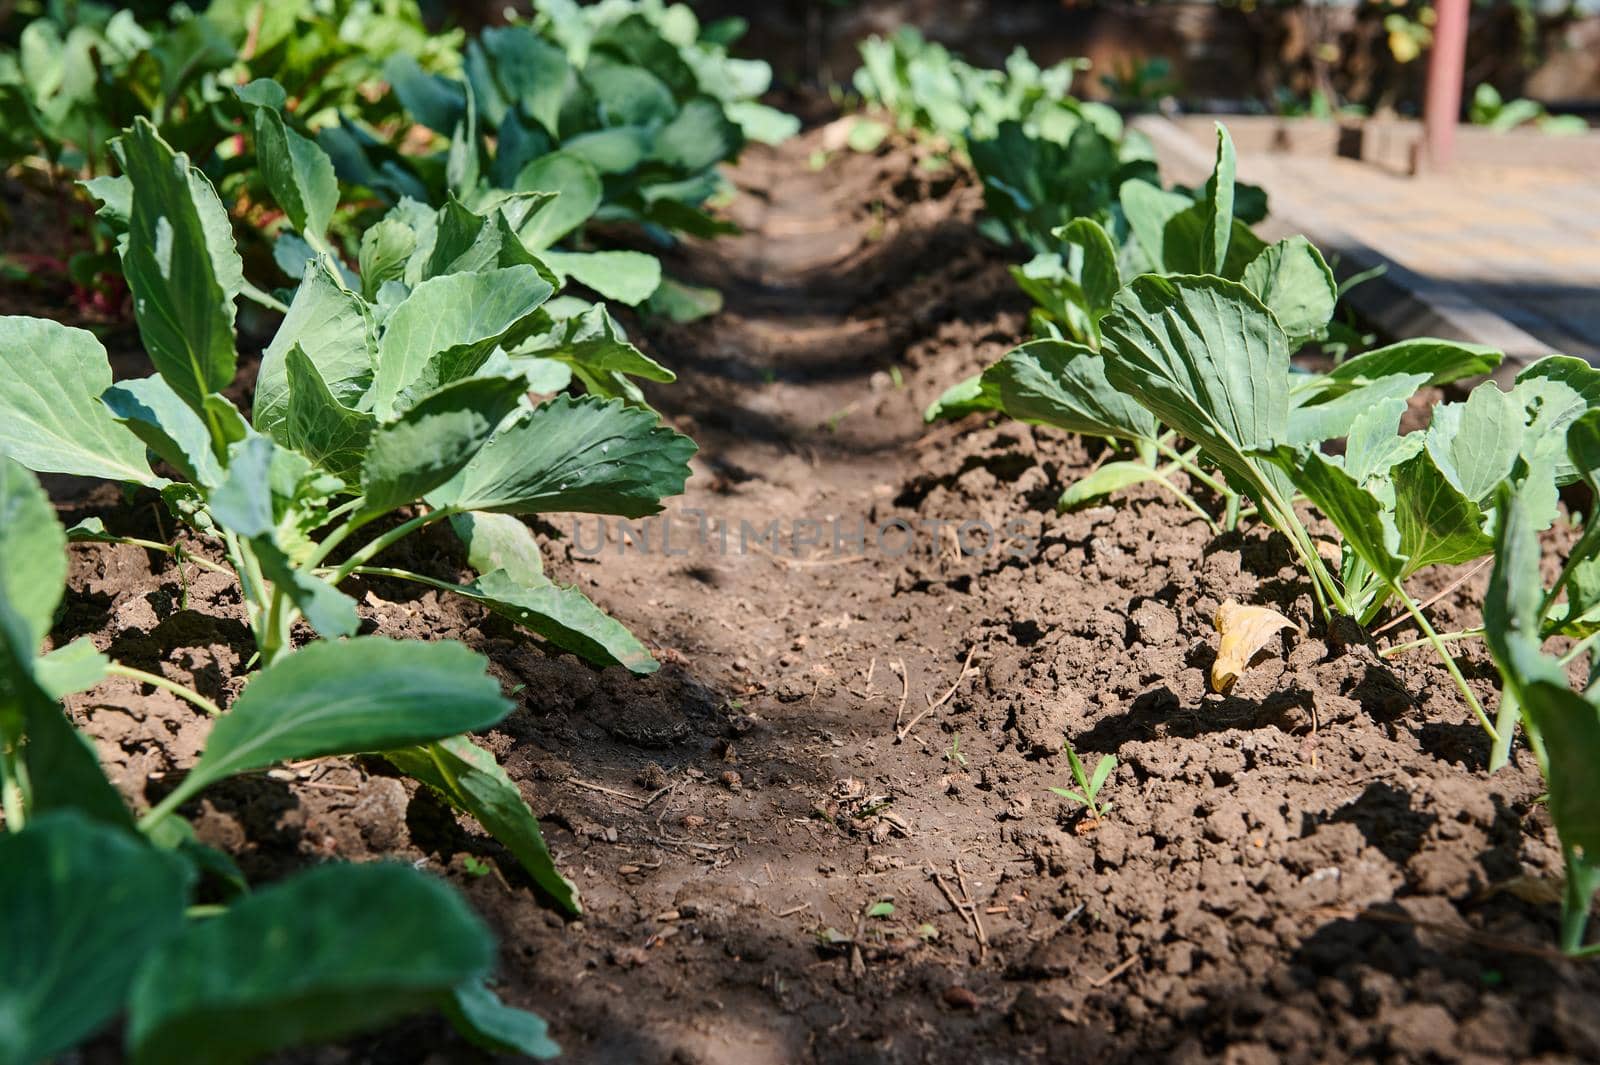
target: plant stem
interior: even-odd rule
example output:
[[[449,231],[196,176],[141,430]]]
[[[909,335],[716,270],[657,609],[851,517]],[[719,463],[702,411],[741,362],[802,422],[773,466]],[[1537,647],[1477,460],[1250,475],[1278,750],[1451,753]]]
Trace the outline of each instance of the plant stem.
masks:
[[[133,537],[119,537],[97,537],[93,540],[85,542],[116,543],[137,546],[174,556],[181,562],[190,562],[214,572],[226,575],[233,575],[228,568],[196,555],[177,545],[170,545],[156,541]]]
[[[1191,495],[1181,489],[1159,470],[1153,473],[1153,478],[1166,487],[1178,500],[1185,507],[1200,517],[1208,526],[1213,534],[1219,534],[1221,530],[1219,526]]]
[[[1421,647],[1433,645],[1433,641],[1425,637],[1382,649],[1378,653],[1380,657],[1389,658]],[[1484,628],[1476,627],[1435,635],[1440,642],[1453,642],[1484,636]]]
[[[1573,847],[1569,845],[1563,847],[1567,874],[1562,903],[1561,934],[1561,949],[1572,956],[1600,953],[1600,943],[1585,947],[1583,940],[1593,898],[1600,885],[1600,868],[1579,857]]]
[[[357,566],[350,572],[354,574],[385,577],[411,581],[441,590],[460,593],[471,591],[462,585],[430,577],[416,572],[398,568],[375,566]],[[327,579],[331,575],[331,571],[322,571],[317,574]]]
[[[357,496],[334,508],[327,514],[327,520],[331,522],[359,508],[365,501],[364,496]]]
[[[219,706],[205,697],[185,686],[161,676],[118,663],[112,661],[107,668],[108,673],[134,679],[146,684],[166,690],[189,702],[212,716],[217,716],[223,712]]]
[[[354,553],[334,571],[328,582],[336,586],[357,568],[365,564],[372,558],[408,535],[427,525],[451,516],[455,510],[447,507],[421,514],[379,536]]]
[[[1545,595],[1541,603],[1538,616],[1542,618],[1548,617],[1550,610],[1561,593],[1568,583],[1577,564],[1594,555],[1596,548],[1600,546],[1600,521],[1591,519],[1585,527],[1578,542],[1574,545],[1556,581]]]
[[[1232,532],[1237,530],[1241,516],[1240,498],[1236,493],[1226,497],[1224,517],[1224,523],[1228,531]]]
[[[325,539],[321,541],[308,559],[306,564],[313,567],[319,565],[346,539],[354,532],[377,518],[379,514],[359,514],[333,530]],[[359,499],[353,502],[359,503],[363,501]]]
[[[13,833],[22,831],[27,819],[26,805],[26,767],[17,746],[7,743],[0,747],[0,783],[0,807],[4,813],[8,832]]]
[[[288,306],[246,280],[240,290],[240,294],[262,306],[280,313],[287,313]]]
[[[1567,666],[1581,655],[1589,650],[1600,636],[1600,629],[1579,641],[1559,659],[1561,666]]]
[[[1493,744],[1487,772],[1494,773],[1509,763],[1510,752],[1517,725],[1520,719],[1520,705],[1514,688],[1508,686],[1503,689],[1495,721],[1497,735]]]
[[[1417,604],[1396,581],[1391,581],[1390,585],[1393,592],[1405,607],[1410,612],[1427,639],[1432,645],[1487,735],[1497,744],[1501,737],[1494,724],[1490,720],[1440,637]]]
[[[272,642],[262,624],[269,619],[272,595],[260,568],[259,561],[248,543],[233,537],[238,554],[242,581],[248,598],[252,604],[251,617],[259,650],[265,650],[262,645]]]
[[[1303,527],[1290,506],[1286,505],[1268,485],[1263,484],[1262,498],[1259,503],[1266,521],[1286,536],[1309,576],[1314,596],[1325,619],[1329,618],[1334,610],[1343,615],[1349,615],[1351,611]]]
[[[1157,441],[1157,450],[1194,479],[1210,488],[1220,496],[1226,497],[1238,495],[1223,483],[1203,470],[1191,460],[1198,452],[1198,446],[1186,454]]]
[[[137,821],[137,828],[142,832],[148,834],[152,828],[192,797],[192,793],[186,787],[187,779]]]
[[[257,641],[263,666],[271,665],[290,644],[289,634],[294,618],[292,610],[286,611],[287,598],[281,588],[274,586],[263,626],[265,639]]]
[[[239,579],[247,611],[248,620],[253,632],[256,628],[260,609],[265,598],[264,591],[252,583],[251,574],[246,564],[242,546],[236,535],[228,530],[222,529],[226,553]]]

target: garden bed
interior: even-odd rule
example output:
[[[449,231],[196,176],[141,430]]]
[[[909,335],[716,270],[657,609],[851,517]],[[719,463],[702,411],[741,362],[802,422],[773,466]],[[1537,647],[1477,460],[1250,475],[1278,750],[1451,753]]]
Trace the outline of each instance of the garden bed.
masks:
[[[485,738],[540,817],[558,864],[582,889],[585,917],[563,924],[499,847],[408,782],[364,761],[326,760],[220,785],[204,799],[196,830],[264,880],[328,857],[401,857],[446,873],[501,934],[500,995],[547,1017],[570,1062],[1261,1060],[1597,1058],[1596,972],[1552,951],[1561,848],[1537,799],[1544,787],[1527,754],[1490,777],[1486,742],[1442,668],[1424,653],[1384,661],[1354,628],[1323,631],[1285,540],[1258,531],[1218,536],[1155,489],[1135,489],[1117,504],[1055,515],[1060,490],[1104,456],[1078,437],[984,417],[924,428],[920,411],[950,385],[991,363],[1027,334],[1027,308],[996,249],[973,231],[979,193],[948,164],[932,168],[901,147],[808,165],[823,143],[816,130],[775,149],[752,149],[734,171],[741,236],[698,245],[670,269],[724,290],[725,311],[693,325],[648,327],[651,353],[681,375],[649,400],[702,447],[686,494],[672,503],[674,537],[692,531],[697,510],[733,525],[729,549],[619,550],[615,535],[594,565],[595,519],[543,525],[556,579],[576,583],[654,649],[664,668],[644,680],[553,653],[479,607],[373,577],[350,585],[366,627],[399,637],[461,640],[483,653],[520,708]],[[85,634],[118,659],[223,698],[236,684],[252,649],[236,589],[226,580],[126,545],[75,545],[61,644]],[[117,679],[68,702],[120,788],[153,801],[198,753],[206,724],[185,702]],[[1214,611],[1227,598],[1273,604],[1302,626],[1224,696],[1209,693]],[[418,1020],[349,1047],[337,1060],[424,1061],[472,1054],[442,1021]],[[68,521],[96,513],[121,535],[167,534],[147,499],[121,507],[114,491],[56,484]],[[1063,736],[1086,758],[1117,755],[1101,823],[1046,790],[1071,784]],[[962,554],[954,531],[927,532],[931,521],[1021,523],[1037,552]],[[401,545],[394,564],[453,581],[464,569],[458,545],[434,529]],[[867,522],[867,551],[796,546],[789,534],[799,520]],[[1431,610],[1441,627],[1474,623],[1487,572],[1448,592]],[[910,554],[874,549],[871,529],[898,517],[916,530]],[[1495,687],[1488,655],[1468,644],[1462,666],[1482,697]],[[739,520],[762,528],[777,517],[783,537],[738,551]],[[1441,591],[1459,573],[1426,576]]]

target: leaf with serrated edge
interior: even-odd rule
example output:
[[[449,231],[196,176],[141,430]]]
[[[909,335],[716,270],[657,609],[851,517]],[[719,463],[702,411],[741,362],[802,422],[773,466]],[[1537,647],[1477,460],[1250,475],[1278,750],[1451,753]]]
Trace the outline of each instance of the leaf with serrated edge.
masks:
[[[1017,347],[983,373],[983,388],[998,393],[1002,409],[1012,417],[1035,424],[1049,425],[1071,432],[1136,440],[1154,440],[1156,424],[1145,409],[1109,385],[1104,363],[1099,354],[1082,345],[1064,341],[1038,340]]]
[[[1426,440],[1427,450],[1437,468],[1461,494],[1476,503],[1483,503],[1492,497],[1497,486],[1510,474],[1523,446],[1524,420],[1522,408],[1515,396],[1502,391],[1493,382],[1486,382],[1472,391],[1465,402],[1440,404],[1435,407]]]
[[[1394,489],[1394,522],[1399,535],[1399,550],[1405,561],[1402,578],[1432,564],[1457,564],[1475,560],[1489,553],[1493,544],[1483,528],[1483,514],[1478,505],[1447,480],[1433,462],[1431,452],[1425,452],[1398,464],[1391,471]]]
[[[1129,283],[1116,297],[1113,312],[1102,321],[1106,375],[1110,385],[1142,403],[1156,418],[1202,446],[1211,459],[1257,493],[1277,472],[1254,458],[1254,452],[1283,442],[1288,426],[1288,339],[1266,308],[1244,286],[1212,276],[1144,275]]]
[[[553,329],[538,335],[516,349],[516,356],[546,356],[582,369],[587,378],[606,378],[620,374],[661,382],[673,382],[677,377],[672,371],[644,354],[628,340],[604,306],[594,305],[572,315],[558,318]]]
[[[455,478],[427,498],[435,506],[514,513],[577,512],[641,517],[660,511],[660,498],[681,492],[689,471],[686,463],[696,450],[693,441],[657,424],[654,415],[613,400],[604,401],[560,395],[502,427]]]
[[[1555,466],[1554,474],[1558,483],[1567,484],[1578,477],[1578,471],[1568,463],[1562,442],[1571,423],[1586,411],[1600,407],[1600,371],[1582,359],[1557,355],[1538,360],[1519,373],[1511,395],[1523,402],[1528,427],[1525,436],[1524,456],[1533,459],[1541,447],[1548,447]]]
[[[348,483],[356,481],[377,422],[371,414],[341,404],[328,388],[316,367],[297,345],[290,350],[286,362],[289,386],[287,416],[280,433],[284,443]]]
[[[1337,285],[1331,271],[1318,250],[1304,236],[1294,236],[1269,246],[1249,263],[1241,279],[1242,283],[1259,297],[1273,314],[1294,343],[1298,344],[1324,336],[1338,299]]]
[[[472,274],[445,275],[422,281],[388,317],[379,345],[373,411],[382,421],[391,418],[401,409],[406,395],[416,398],[454,380],[472,375],[501,343],[520,340],[515,331],[535,320],[540,307],[553,290],[534,267],[524,265]]]
[[[381,513],[414,501],[451,479],[476,456],[507,416],[516,409],[526,387],[520,378],[479,377],[450,383],[418,401],[395,420],[379,427],[371,436],[361,472],[365,511]]]
[[[1404,375],[1398,374],[1381,378],[1361,388],[1328,398],[1324,401],[1292,408],[1289,415],[1288,441],[1297,444],[1312,444],[1347,435],[1357,417],[1379,405],[1391,401],[1405,402],[1427,381],[1426,374]]]
[[[1356,482],[1363,485],[1372,479],[1388,483],[1388,472],[1392,467],[1414,455],[1424,447],[1425,433],[1418,432],[1399,435],[1400,420],[1408,408],[1407,400],[1398,398],[1380,399],[1350,421],[1342,465]]]
[[[289,387],[287,360],[289,351],[298,346],[314,366],[331,394],[343,405],[357,409],[371,384],[375,368],[376,334],[371,308],[359,295],[345,288],[340,278],[325,258],[311,263],[274,338],[264,352],[257,379],[252,420],[256,429],[291,447],[281,433],[288,415]]]

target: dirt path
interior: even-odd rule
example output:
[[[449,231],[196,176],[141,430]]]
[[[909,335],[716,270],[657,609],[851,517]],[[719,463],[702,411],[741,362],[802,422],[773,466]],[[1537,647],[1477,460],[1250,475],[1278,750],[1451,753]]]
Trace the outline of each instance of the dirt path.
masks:
[[[752,152],[735,173],[742,236],[687,250],[672,270],[723,290],[728,306],[713,320],[649,333],[651,351],[681,376],[650,399],[702,448],[664,548],[660,523],[636,526],[650,548],[619,551],[616,523],[597,562],[595,521],[544,525],[555,575],[579,584],[656,648],[664,668],[644,681],[548,654],[492,615],[377,579],[355,590],[370,623],[399,636],[461,639],[486,653],[523,707],[486,738],[541,815],[558,861],[584,892],[586,919],[563,925],[508,861],[474,878],[462,858],[504,856],[405,782],[341,762],[220,787],[196,820],[202,838],[230,847],[253,878],[331,855],[422,860],[460,885],[503,936],[503,995],[548,1017],[571,1062],[864,1062],[1480,1060],[1600,1058],[1599,980],[1590,969],[1548,959],[1555,907],[1521,900],[1561,866],[1530,766],[1485,776],[1486,747],[1441,672],[1419,656],[1384,663],[1366,643],[1298,633],[1223,698],[1205,688],[1215,641],[1208,619],[1224,598],[1271,603],[1305,623],[1312,608],[1281,541],[1257,534],[1220,536],[1152,490],[1112,506],[1056,516],[1058,493],[1100,456],[1084,442],[1009,422],[926,429],[918,414],[932,398],[1024,337],[1027,313],[998,253],[974,232],[975,190],[898,152],[809,166],[815,131],[777,151]],[[218,581],[182,581],[166,563],[132,547],[76,547],[65,639],[85,633],[129,662],[225,694],[249,655],[234,593]],[[204,727],[177,701],[112,684],[72,704],[125,788],[159,795],[163,774],[194,759]],[[474,1061],[440,1021],[419,1020],[313,1061]],[[1113,752],[1112,812],[1098,827],[1046,789],[1070,783],[1063,736],[1089,761]],[[398,563],[454,579],[462,559],[445,536],[416,539]],[[1436,607],[1440,625],[1467,624],[1483,591],[1481,575]],[[114,532],[159,532],[143,507],[108,517]],[[1020,531],[987,549],[969,521]],[[1493,672],[1476,653],[1467,670],[1486,695]]]

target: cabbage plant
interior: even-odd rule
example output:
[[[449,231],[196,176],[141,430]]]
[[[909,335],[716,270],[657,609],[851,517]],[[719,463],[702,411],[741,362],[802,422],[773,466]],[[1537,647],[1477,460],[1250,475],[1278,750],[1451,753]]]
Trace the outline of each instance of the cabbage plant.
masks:
[[[141,121],[120,145],[128,177],[107,194],[126,197],[122,256],[141,332],[156,374],[113,384],[105,350],[91,332],[25,316],[0,318],[0,453],[35,471],[101,478],[159,492],[166,506],[225,561],[194,560],[236,574],[260,660],[269,669],[295,653],[298,621],[326,639],[350,637],[359,629],[356,601],[339,586],[359,573],[408,580],[472,600],[587,661],[649,673],[658,665],[640,641],[581,594],[544,576],[538,543],[517,515],[572,511],[638,517],[659,511],[661,497],[682,490],[694,444],[623,399],[563,395],[535,404],[527,377],[504,352],[553,326],[543,307],[553,288],[549,275],[514,236],[486,220],[469,243],[479,251],[437,260],[458,270],[427,275],[387,304],[369,302],[324,255],[309,267],[260,363],[249,417],[222,394],[235,375],[234,313],[243,278],[226,216],[208,182]],[[531,812],[492,758],[458,737],[390,759],[478,819],[515,853],[546,892],[571,909],[576,899],[549,859]],[[454,529],[477,576],[459,583],[385,563],[384,552],[423,527],[444,522]],[[73,530],[78,539],[117,540],[95,521]]]
[[[1076,74],[1088,66],[1087,60],[1069,59],[1041,69],[1020,45],[1008,56],[1003,70],[974,67],[936,42],[929,41],[914,27],[904,26],[888,37],[872,36],[857,46],[862,62],[851,82],[864,101],[888,112],[902,130],[922,129],[959,148],[971,137],[992,138],[1002,122],[1050,123],[1054,108],[1078,104],[1069,96]],[[1097,111],[1100,105],[1083,105]]]
[[[488,759],[461,734],[492,725],[512,710],[481,658],[458,643],[404,643],[373,636],[312,644],[256,672],[226,712],[167,680],[108,661],[86,639],[39,657],[64,589],[66,536],[35,477],[11,459],[0,460],[0,695],[0,788],[5,823],[0,838],[0,1017],[0,1061],[28,1063],[56,1058],[124,1014],[127,1054],[135,1063],[244,1062],[298,1043],[335,1039],[423,1009],[440,1008],[468,1038],[488,1049],[549,1058],[558,1052],[539,1017],[507,1006],[483,983],[495,960],[493,935],[448,886],[404,864],[332,864],[295,874],[253,893],[229,856],[204,844],[174,811],[204,790],[229,778],[304,758],[391,750],[402,761],[416,752],[469,749]],[[218,715],[200,759],[166,797],[136,819],[102,771],[92,745],[72,727],[56,698],[115,672],[172,688]],[[493,793],[482,771],[462,777],[468,785]]]
[[[426,73],[405,56],[397,56],[385,70],[401,103],[415,122],[439,135],[440,148],[428,155],[401,154],[370,129],[350,122],[318,134],[343,178],[389,197],[438,204],[449,194],[477,211],[521,193],[560,193],[555,203],[519,230],[526,244],[560,275],[573,278],[608,299],[636,306],[663,289],[653,308],[682,316],[704,293],[663,279],[656,258],[644,252],[573,247],[589,223],[635,224],[662,243],[681,232],[709,237],[729,230],[704,207],[727,187],[717,168],[736,157],[749,139],[777,143],[798,130],[798,120],[757,102],[772,80],[767,64],[728,57],[725,46],[735,35],[726,23],[702,28],[688,6],[628,1],[587,6],[544,0],[532,20],[486,30],[469,45],[461,78]]]
[[[274,81],[258,80],[240,88],[237,95],[252,114],[252,135],[269,193],[283,211],[285,221],[274,241],[274,256],[283,272],[298,283],[325,284],[329,268],[338,274],[338,283],[367,299],[379,324],[423,282],[447,274],[476,273],[516,265],[532,266],[546,284],[558,290],[564,281],[548,264],[559,254],[548,250],[548,234],[568,209],[562,192],[520,192],[492,198],[475,210],[449,194],[437,209],[407,197],[365,226],[349,262],[335,252],[327,227],[350,190],[340,187],[332,160],[284,109],[286,94]],[[676,375],[634,346],[605,306],[562,294],[546,300],[533,330],[502,350],[510,368],[525,378],[533,392],[560,392],[576,381],[591,395],[648,407],[635,378],[671,383]],[[90,186],[107,201],[102,213],[118,232],[127,231],[127,179],[99,179]],[[637,252],[602,253],[593,262],[616,264]],[[253,293],[269,305],[288,310],[269,295]]]
[[[1501,485],[1495,499],[1494,566],[1484,606],[1484,631],[1504,685],[1498,721],[1508,738],[1514,724],[1521,723],[1548,790],[1547,809],[1561,840],[1566,876],[1563,890],[1560,947],[1571,956],[1600,954],[1600,945],[1584,942],[1595,892],[1600,889],[1600,797],[1593,785],[1594,766],[1600,762],[1600,657],[1594,651],[1600,613],[1600,534],[1592,513],[1554,583],[1547,588],[1541,575],[1541,551],[1538,534],[1548,509],[1542,478],[1517,487]],[[1545,463],[1567,459],[1593,490],[1600,484],[1600,413],[1587,412],[1574,421],[1564,436],[1566,456],[1553,446],[1540,457]],[[1558,655],[1545,652],[1545,641],[1553,637],[1576,638]],[[1587,667],[1575,683],[1570,673],[1587,655]],[[1509,742],[1495,753],[1504,762]]]
[[[0,450],[36,470],[106,478],[159,490],[174,514],[217,544],[241,579],[251,625],[266,663],[289,647],[292,625],[302,617],[323,636],[349,635],[357,625],[354,600],[336,587],[353,574],[370,570],[385,549],[426,525],[448,521],[464,541],[478,578],[460,586],[386,566],[386,574],[448,588],[593,661],[648,672],[656,665],[642,645],[577,591],[544,578],[532,533],[510,515],[568,511],[640,517],[660,510],[660,497],[682,490],[693,442],[661,426],[652,412],[619,400],[562,395],[535,405],[527,379],[505,352],[555,327],[543,307],[554,289],[549,273],[523,245],[486,220],[460,257],[436,245],[433,271],[410,288],[389,289],[393,304],[369,302],[324,255],[309,267],[262,359],[249,418],[221,394],[235,376],[234,304],[244,282],[225,214],[207,182],[142,121],[124,138],[126,231],[121,250],[142,337],[157,374],[113,385],[104,349],[92,334],[42,319],[0,318],[9,383],[0,384]],[[151,470],[152,453],[173,477]]]

